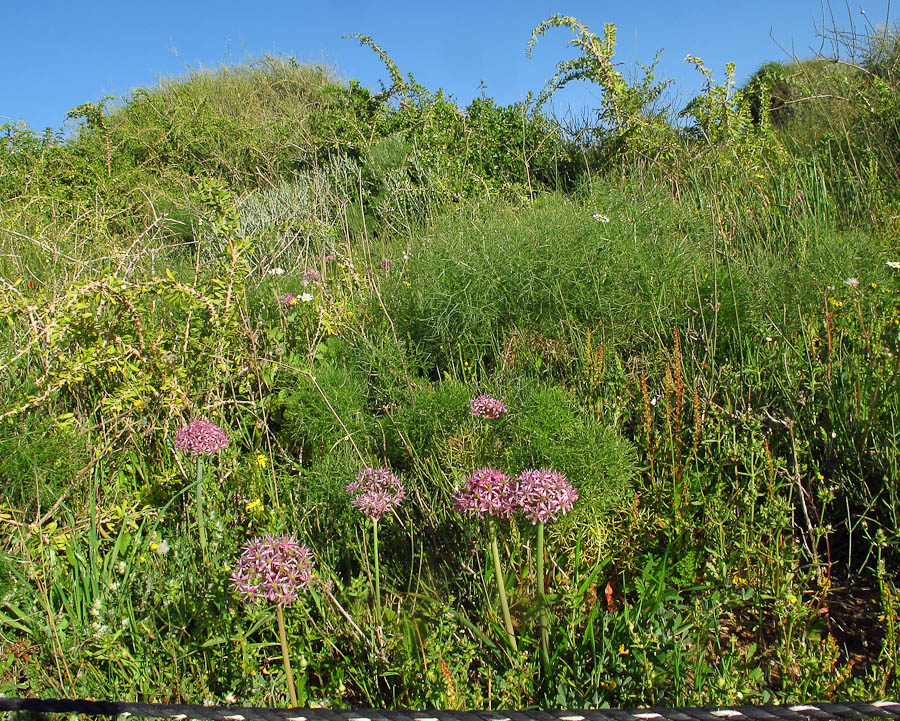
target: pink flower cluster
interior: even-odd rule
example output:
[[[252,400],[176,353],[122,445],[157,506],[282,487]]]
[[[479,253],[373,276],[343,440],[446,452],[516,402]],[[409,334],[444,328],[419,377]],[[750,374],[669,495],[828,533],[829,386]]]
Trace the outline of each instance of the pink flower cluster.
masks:
[[[527,470],[514,480],[498,469],[484,468],[474,472],[456,492],[454,504],[457,511],[484,516],[510,517],[517,512],[522,512],[534,524],[551,521],[571,510],[578,497],[578,492],[562,473],[548,469]]]
[[[398,478],[387,468],[367,468],[361,472],[356,481],[347,485],[346,489],[352,496],[351,503],[372,520],[376,521],[387,512],[399,505],[406,496],[405,488]]]
[[[295,294],[287,292],[281,295],[277,298],[278,303],[284,308],[289,308],[295,305],[299,302],[299,298]]]
[[[473,416],[489,419],[496,419],[502,414],[509,411],[503,401],[486,395],[481,395],[474,398],[470,401],[470,406]]]
[[[579,496],[578,492],[562,473],[548,469],[526,470],[517,478],[517,496],[520,509],[531,521],[533,525],[555,519],[571,510]]]
[[[312,551],[306,544],[301,545],[293,536],[280,536],[266,535],[254,539],[245,545],[237,565],[231,576],[232,584],[237,592],[252,601],[274,603],[280,606],[289,605],[298,599],[300,591],[309,587],[312,577]]]
[[[202,418],[199,418],[177,431],[175,446],[177,450],[195,455],[216,455],[228,445],[228,439],[223,430],[214,424]]]
[[[465,483],[457,492],[454,501],[454,506],[457,511],[477,515],[485,515],[509,518],[517,509],[515,497],[515,485],[503,471],[491,468],[482,468],[471,474]]]

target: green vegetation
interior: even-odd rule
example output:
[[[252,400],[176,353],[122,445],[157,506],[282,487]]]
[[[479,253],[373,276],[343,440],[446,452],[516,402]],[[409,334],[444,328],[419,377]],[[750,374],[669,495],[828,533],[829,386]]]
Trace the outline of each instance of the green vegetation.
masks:
[[[835,34],[852,61],[767,64],[741,89],[727,66],[723,83],[696,57],[706,89],[684,109],[667,108],[651,65],[632,84],[616,69],[614,25],[598,37],[574,18],[554,16],[535,29],[531,45],[570,30],[580,57],[565,62],[536,99],[505,107],[483,97],[465,107],[403,75],[380,46],[360,36],[384,61],[392,83],[376,94],[321,69],[278,58],[202,72],[70,111],[81,124],[71,140],[6,124],[0,131],[0,692],[7,694],[279,705],[327,706],[477,708],[621,706],[885,698],[900,692],[900,392],[900,59],[896,32],[859,39]],[[455,508],[458,491],[478,468],[482,479],[515,479],[528,469],[551,469],[578,490],[572,509],[533,523],[513,501],[486,521]],[[297,538],[279,542],[305,574],[290,605],[276,606],[251,576],[231,580],[245,543],[264,534]],[[597,83],[603,99],[594,116],[573,135],[540,112],[551,93],[574,79]],[[226,435],[200,464],[180,430],[201,417]],[[469,402],[484,394],[509,411],[477,414]],[[393,496],[365,495],[389,478]]]

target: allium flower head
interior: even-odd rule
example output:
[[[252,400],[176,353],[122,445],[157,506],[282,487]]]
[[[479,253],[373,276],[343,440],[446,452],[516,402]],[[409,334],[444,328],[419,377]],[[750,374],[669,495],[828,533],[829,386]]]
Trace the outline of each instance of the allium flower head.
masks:
[[[282,307],[287,308],[291,307],[299,302],[298,298],[295,294],[287,292],[277,297],[278,302]]]
[[[367,468],[361,472],[356,481],[347,485],[346,489],[352,496],[351,503],[371,519],[376,522],[384,514],[400,504],[406,496],[405,488],[399,479],[387,468]]]
[[[554,520],[559,516],[568,512],[578,498],[578,492],[562,473],[548,469],[526,470],[516,480],[516,502],[519,509],[535,524]]]
[[[216,455],[228,445],[228,439],[224,431],[213,423],[202,418],[198,418],[176,432],[176,449],[183,452],[189,452],[194,455]]]
[[[470,401],[471,412],[475,416],[488,419],[497,419],[501,414],[509,412],[503,401],[486,395],[481,395],[474,398]]]
[[[267,535],[253,539],[244,546],[236,567],[230,577],[236,592],[253,601],[274,603],[280,606],[286,606],[298,599],[300,591],[309,587],[312,577],[312,551],[307,545],[302,545],[291,536],[280,536]]]
[[[456,492],[454,500],[454,506],[457,511],[474,515],[485,515],[509,518],[518,508],[515,495],[515,485],[511,481],[508,475],[499,470],[491,468],[482,468],[472,473],[467,480]]]
[[[322,275],[318,270],[314,269],[308,269],[303,276],[303,284],[314,284],[322,282]]]

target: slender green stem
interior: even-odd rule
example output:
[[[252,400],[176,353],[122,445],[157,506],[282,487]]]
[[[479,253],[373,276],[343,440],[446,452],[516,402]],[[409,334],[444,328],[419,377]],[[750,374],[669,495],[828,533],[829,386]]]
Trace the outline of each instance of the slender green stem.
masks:
[[[197,459],[196,503],[196,512],[201,552],[201,556],[204,563],[206,562],[207,540],[203,506],[203,458],[201,454]]]
[[[547,613],[547,607],[544,580],[544,556],[545,552],[544,533],[544,524],[540,522],[537,529],[537,578],[539,609],[539,614],[541,630],[541,647],[542,659],[545,671],[549,670],[550,665],[549,654],[549,637]]]
[[[380,626],[382,621],[382,615],[380,597],[380,576],[379,559],[378,536],[378,520],[373,518],[373,534],[374,556],[375,595],[376,613],[376,624]]]
[[[290,662],[284,620],[283,609],[281,605],[277,605],[276,609],[280,641],[290,701],[292,707],[297,707],[298,703]]]
[[[497,582],[500,601],[504,622],[511,646],[516,653],[518,650],[510,614],[507,599],[503,574],[500,562],[498,542],[495,523],[491,520],[489,524],[490,542],[494,566],[495,577]]]

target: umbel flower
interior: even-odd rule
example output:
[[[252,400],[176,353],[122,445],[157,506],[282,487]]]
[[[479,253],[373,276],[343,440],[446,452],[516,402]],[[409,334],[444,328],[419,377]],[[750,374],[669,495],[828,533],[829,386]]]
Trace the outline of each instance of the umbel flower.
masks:
[[[228,446],[228,437],[222,429],[205,419],[199,418],[176,432],[176,449],[183,452],[188,452],[196,456],[203,455],[215,455]]]
[[[246,544],[231,577],[234,588],[240,594],[252,601],[274,603],[280,606],[287,606],[298,599],[300,591],[308,588],[311,582],[313,554],[310,548],[288,535],[279,536],[266,535],[254,539]]]
[[[518,508],[515,496],[515,486],[505,472],[491,468],[483,468],[473,472],[462,486],[457,490],[454,500],[454,506],[457,511],[474,515],[502,517],[509,518]]]
[[[481,395],[474,398],[470,401],[470,408],[473,416],[489,419],[496,419],[502,414],[509,411],[502,400],[485,395]]]
[[[562,473],[549,469],[526,470],[517,478],[515,494],[518,507],[534,525],[554,520],[559,516],[567,513],[578,499],[578,491],[566,478]]]
[[[387,512],[399,505],[406,496],[405,488],[399,479],[387,468],[383,467],[379,469],[367,468],[361,472],[356,481],[347,485],[345,490],[353,496],[350,502],[372,520],[377,521]]]

